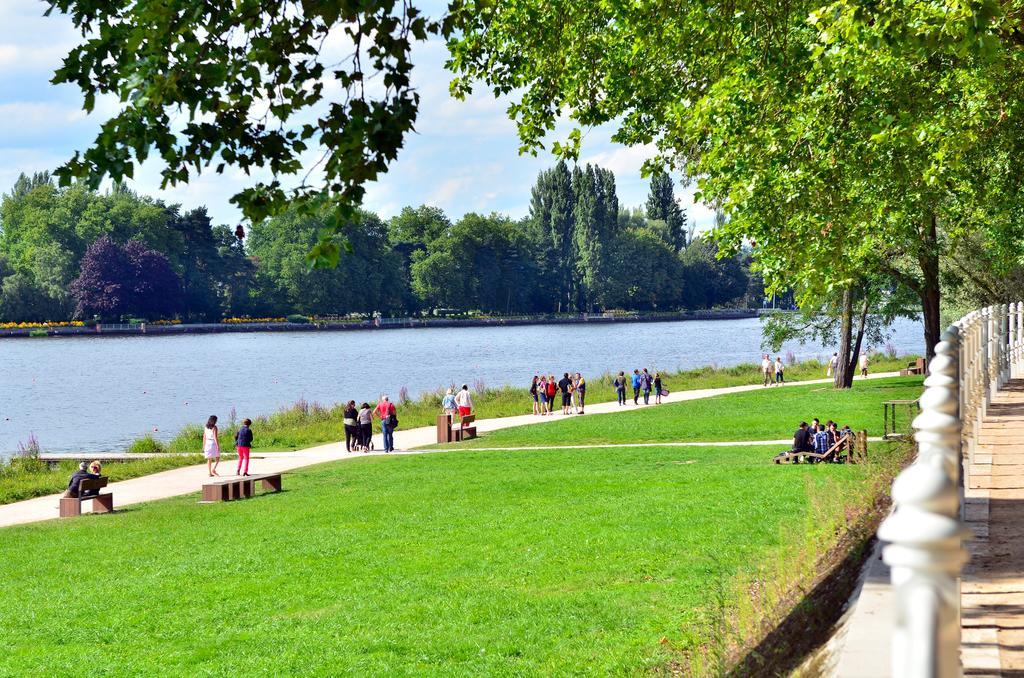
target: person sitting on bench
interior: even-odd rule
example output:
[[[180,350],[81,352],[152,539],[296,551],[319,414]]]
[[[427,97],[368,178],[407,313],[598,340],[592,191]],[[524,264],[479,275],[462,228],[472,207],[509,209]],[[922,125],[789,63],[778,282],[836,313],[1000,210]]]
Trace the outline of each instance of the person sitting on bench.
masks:
[[[808,429],[808,425],[806,421],[802,421],[794,435],[793,448],[793,452],[813,452],[813,439],[811,431]]]
[[[87,462],[82,462],[78,470],[74,472],[70,479],[65,497],[75,498],[79,498],[79,485],[82,480],[87,479],[99,479],[100,475],[89,472]],[[99,489],[93,490],[87,490],[80,496],[85,497],[99,495]]]

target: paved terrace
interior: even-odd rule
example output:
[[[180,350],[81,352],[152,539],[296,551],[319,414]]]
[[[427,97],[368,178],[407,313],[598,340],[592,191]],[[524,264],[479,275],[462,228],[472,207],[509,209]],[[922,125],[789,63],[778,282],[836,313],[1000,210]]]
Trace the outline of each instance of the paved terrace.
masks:
[[[976,451],[968,466],[965,482],[966,519],[975,536],[967,545],[972,557],[963,571],[961,592],[962,628],[962,656],[964,676],[1024,676],[1024,379],[1013,379],[993,398],[981,425]]]
[[[115,508],[198,492],[208,478],[205,463],[179,468],[111,484],[107,489],[114,494]],[[322,445],[292,452],[260,453],[257,447],[253,454],[250,469],[255,474],[285,472],[320,463],[382,455],[382,452],[362,453],[347,453],[342,442]],[[0,506],[0,528],[52,519],[57,517],[59,494],[55,494]],[[436,443],[436,428],[430,426],[405,430],[399,429],[395,434],[396,455],[424,453],[437,450],[416,449]],[[524,425],[540,425],[563,419],[563,415],[538,416],[525,415],[476,421],[479,434]],[[673,392],[662,400],[665,404],[762,389],[760,383],[742,386]],[[587,414],[614,413],[634,411],[644,406],[621,406],[613,402],[588,404]],[[236,462],[231,460],[222,462],[220,468],[223,477],[232,477]],[[831,378],[790,383],[771,389],[782,389],[799,384],[830,384]],[[785,445],[792,441],[757,441],[729,443],[733,445],[769,444]],[[895,372],[871,374],[867,379],[874,379],[898,376]],[[374,438],[374,445],[379,450],[384,446],[378,433]],[[91,511],[91,501],[83,504],[83,512]],[[694,442],[685,445],[696,446],[717,444]],[[665,447],[673,444],[657,443],[650,446]],[[530,405],[524,396],[524,406]],[[586,448],[601,447],[587,444]]]

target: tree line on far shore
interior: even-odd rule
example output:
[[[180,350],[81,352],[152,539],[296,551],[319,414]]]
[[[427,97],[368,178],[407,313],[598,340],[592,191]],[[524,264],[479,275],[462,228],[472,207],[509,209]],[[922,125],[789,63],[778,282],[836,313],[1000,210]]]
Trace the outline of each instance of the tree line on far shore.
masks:
[[[189,210],[134,193],[120,183],[104,193],[77,185],[59,189],[47,172],[21,176],[0,203],[0,322],[132,317],[211,321],[226,317],[370,313],[413,314],[439,309],[493,313],[588,312],[611,309],[647,311],[761,305],[764,290],[745,253],[720,259],[714,241],[690,232],[685,213],[676,201],[670,176],[655,176],[644,208],[620,208],[612,171],[591,165],[571,167],[562,162],[540,174],[532,191],[529,215],[522,219],[469,213],[454,223],[436,206],[407,207],[389,221],[362,209],[345,226],[340,237],[349,251],[334,269],[312,268],[306,263],[329,218],[289,212],[256,224],[248,231],[212,223],[204,206]]]

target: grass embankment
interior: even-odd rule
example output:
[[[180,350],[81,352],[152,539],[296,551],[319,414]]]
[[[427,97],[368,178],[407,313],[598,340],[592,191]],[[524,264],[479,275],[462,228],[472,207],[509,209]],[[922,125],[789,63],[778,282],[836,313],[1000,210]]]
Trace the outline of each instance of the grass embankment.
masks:
[[[344,439],[343,405],[326,406],[303,401],[273,414],[254,418],[253,430],[255,435],[254,449],[263,452],[293,450]],[[691,370],[664,373],[665,387],[674,391],[697,390],[760,383],[760,366],[751,364],[725,368],[707,367]],[[514,416],[529,413],[533,405],[527,390],[531,375],[525,375],[523,385],[516,387],[489,388],[474,394],[475,414],[480,419]],[[435,425],[444,389],[398,406],[401,429]],[[197,425],[186,428],[166,445],[148,437],[135,441],[129,451],[145,452],[172,451],[190,452],[201,449],[202,429]],[[588,378],[587,400],[591,403],[616,401],[616,394],[612,382],[615,376],[606,374],[602,376],[592,375]],[[816,361],[808,361],[786,368],[786,378],[790,381],[824,378],[825,367]],[[872,372],[894,371],[904,367],[913,357],[888,358],[878,354],[872,358]],[[235,426],[232,422],[222,421],[221,449],[232,449]],[[791,427],[790,421],[785,421],[786,429]]]
[[[867,430],[870,436],[881,436],[883,429],[883,401],[897,399],[915,399],[921,395],[923,377],[911,376],[857,382],[852,389],[838,391],[824,384],[770,388],[639,408],[632,414],[554,415],[555,421],[542,426],[522,426],[495,431],[458,446],[486,447],[676,442],[751,441],[791,438],[801,420],[809,422],[816,416],[824,423],[830,419],[856,430]],[[901,423],[909,423],[905,414],[900,413]]]
[[[869,464],[778,467],[767,462],[764,448],[663,448],[492,453],[467,451],[397,458],[365,458],[289,473],[285,492],[241,502],[197,506],[195,495],[134,507],[115,514],[10,528],[0,538],[0,574],[6,593],[0,599],[0,637],[7,639],[0,673],[50,675],[100,666],[107,675],[233,673],[242,665],[304,675],[529,675],[682,673],[712,674],[777,611],[777,604],[813,572],[817,555],[830,549],[887,484],[900,458],[894,446],[878,445]]]

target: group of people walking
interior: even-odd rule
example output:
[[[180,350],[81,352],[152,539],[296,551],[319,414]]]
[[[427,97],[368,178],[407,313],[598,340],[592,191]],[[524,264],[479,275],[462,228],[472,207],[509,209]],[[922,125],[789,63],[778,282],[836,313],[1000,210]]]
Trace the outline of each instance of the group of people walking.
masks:
[[[371,409],[370,405],[364,401],[357,409],[355,400],[348,401],[343,412],[343,421],[345,436],[346,448],[347,452],[370,452],[375,448],[372,439],[374,417],[380,421],[385,454],[394,451],[394,430],[398,427],[397,408],[387,395],[382,395],[375,408]]]
[[[626,392],[627,384],[632,385],[634,405],[638,405],[641,394],[645,405],[649,404],[652,391],[655,398],[655,404],[661,404],[662,398],[670,393],[664,387],[663,379],[658,371],[652,375],[646,367],[642,369],[634,369],[631,377],[627,378],[624,372],[620,371],[613,382],[616,390],[618,404],[622,406],[626,405]]]
[[[587,387],[586,380],[578,371],[574,374],[565,372],[560,380],[553,374],[547,375],[533,376],[529,390],[533,403],[533,414],[542,416],[552,414],[560,397],[562,414],[584,414]]]

